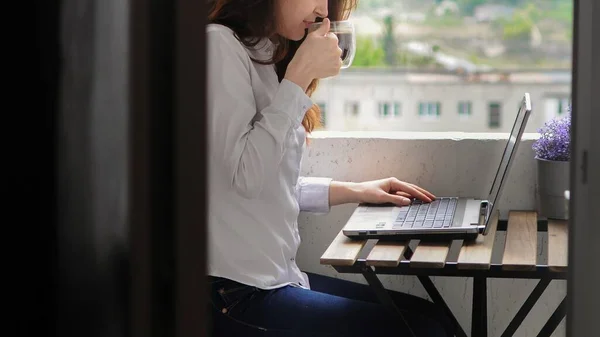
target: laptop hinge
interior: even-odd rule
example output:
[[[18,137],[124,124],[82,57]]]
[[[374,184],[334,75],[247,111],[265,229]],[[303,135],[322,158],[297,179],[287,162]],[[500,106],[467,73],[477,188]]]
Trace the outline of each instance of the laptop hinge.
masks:
[[[487,200],[482,200],[480,204],[479,218],[478,225],[478,230],[480,234],[484,233],[489,216],[492,203]]]

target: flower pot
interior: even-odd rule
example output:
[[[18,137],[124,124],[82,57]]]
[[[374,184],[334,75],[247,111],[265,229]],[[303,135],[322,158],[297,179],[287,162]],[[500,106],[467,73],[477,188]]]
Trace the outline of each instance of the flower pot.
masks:
[[[568,213],[567,204],[565,201],[565,191],[569,189],[569,182],[570,176],[569,172],[570,166],[570,161],[554,161],[542,159],[536,157],[537,165],[537,191],[538,211],[539,215],[552,219],[560,219],[564,220],[568,219]]]

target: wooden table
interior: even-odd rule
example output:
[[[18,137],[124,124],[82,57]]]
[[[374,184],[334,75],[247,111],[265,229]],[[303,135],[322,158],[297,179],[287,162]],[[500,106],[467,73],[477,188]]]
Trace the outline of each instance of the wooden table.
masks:
[[[330,265],[341,273],[359,273],[363,275],[382,303],[397,311],[397,309],[378,278],[378,274],[416,275],[433,301],[441,305],[456,324],[456,336],[467,336],[431,280],[430,276],[473,277],[473,300],[471,336],[487,336],[487,278],[508,278],[539,279],[539,282],[501,336],[512,336],[553,279],[567,279],[568,227],[566,221],[544,220],[538,219],[536,212],[526,211],[511,211],[507,220],[498,220],[498,214],[494,218],[487,236],[480,235],[476,240],[468,242],[459,241],[442,243],[395,241],[349,239],[340,232],[321,257],[321,264]],[[566,315],[565,304],[564,298],[537,336],[550,336]],[[547,232],[547,264],[542,264],[537,261],[538,253],[538,232]],[[452,243],[461,245],[458,257],[452,261],[447,257]],[[497,250],[502,250],[502,262],[492,264],[492,253]],[[496,234],[500,231],[506,231],[506,239],[496,243]],[[416,245],[414,251],[410,247]]]

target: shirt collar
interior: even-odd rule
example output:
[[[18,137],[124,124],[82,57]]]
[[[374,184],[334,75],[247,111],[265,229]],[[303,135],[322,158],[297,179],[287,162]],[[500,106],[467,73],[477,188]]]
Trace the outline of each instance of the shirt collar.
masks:
[[[267,60],[272,58],[278,45],[270,40],[269,38],[261,38],[255,46],[249,48],[253,53],[253,54],[257,56],[261,59]]]

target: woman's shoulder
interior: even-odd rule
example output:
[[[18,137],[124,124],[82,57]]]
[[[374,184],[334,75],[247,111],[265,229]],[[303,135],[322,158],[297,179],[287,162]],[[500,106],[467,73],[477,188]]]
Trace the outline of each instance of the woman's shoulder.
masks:
[[[230,36],[234,38],[234,31],[230,28],[227,26],[220,24],[214,23],[210,23],[206,25],[206,30],[207,34],[216,33],[222,34]]]
[[[215,39],[224,42],[232,43],[235,45],[242,45],[236,37],[234,31],[230,28],[224,25],[220,24],[211,23],[206,25],[206,32],[207,36],[211,39]]]
[[[230,28],[224,25],[220,24],[211,23],[206,25],[206,32],[209,44],[217,46],[221,49],[225,47],[230,51],[234,51],[242,55],[246,55],[246,50],[241,42],[236,38],[234,31]]]

